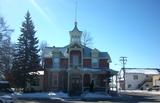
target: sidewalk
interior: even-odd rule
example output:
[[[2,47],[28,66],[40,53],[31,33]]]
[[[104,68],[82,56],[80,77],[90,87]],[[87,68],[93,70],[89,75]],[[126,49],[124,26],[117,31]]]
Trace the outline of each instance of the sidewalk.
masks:
[[[153,91],[141,90],[120,90],[119,93],[136,93],[149,94],[156,95],[160,95],[160,91]]]

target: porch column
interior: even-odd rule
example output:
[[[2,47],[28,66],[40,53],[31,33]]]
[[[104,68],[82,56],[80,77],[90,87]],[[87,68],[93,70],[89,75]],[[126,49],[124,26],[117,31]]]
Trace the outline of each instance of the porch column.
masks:
[[[93,79],[92,78],[92,73],[88,73],[90,74],[90,83]]]
[[[82,73],[82,93],[84,90],[84,73]]]
[[[69,76],[70,78],[70,73],[68,71],[68,85],[67,90],[68,88],[68,94],[70,91],[70,86],[69,88],[70,84],[69,81],[70,83]]]
[[[112,90],[113,92],[113,87],[114,83],[113,85],[114,80],[113,82],[113,75],[112,78]]]
[[[118,91],[118,77],[116,73],[116,91]]]

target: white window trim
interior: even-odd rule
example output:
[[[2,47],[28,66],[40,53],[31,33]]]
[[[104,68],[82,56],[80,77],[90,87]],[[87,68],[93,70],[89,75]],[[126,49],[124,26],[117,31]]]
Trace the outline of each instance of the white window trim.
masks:
[[[57,57],[56,58],[53,58],[53,68],[59,68],[60,67],[60,58]],[[58,60],[57,62],[56,60]],[[56,62],[55,62],[56,61]],[[56,64],[56,65],[55,64]]]
[[[133,75],[133,80],[138,80],[138,75]],[[136,78],[135,79],[135,77],[136,77]]]
[[[77,66],[79,65],[79,56],[78,55],[74,55],[72,56],[72,65]],[[76,63],[76,60],[77,60],[77,63]],[[76,59],[74,60],[74,59]],[[74,58],[75,57],[75,58]]]
[[[92,58],[92,67],[94,68],[98,68],[99,66],[99,59],[97,58]],[[97,62],[94,61],[95,59],[96,61]],[[97,65],[94,65],[95,64]]]

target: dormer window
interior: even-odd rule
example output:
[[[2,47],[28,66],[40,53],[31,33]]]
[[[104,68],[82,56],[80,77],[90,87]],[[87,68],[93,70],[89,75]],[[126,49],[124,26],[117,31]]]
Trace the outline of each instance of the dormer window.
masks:
[[[99,51],[97,49],[93,49],[92,52],[92,57],[94,58],[98,58],[99,56]]]
[[[58,68],[60,63],[60,59],[56,57],[57,58],[53,58],[53,66],[54,68]]]

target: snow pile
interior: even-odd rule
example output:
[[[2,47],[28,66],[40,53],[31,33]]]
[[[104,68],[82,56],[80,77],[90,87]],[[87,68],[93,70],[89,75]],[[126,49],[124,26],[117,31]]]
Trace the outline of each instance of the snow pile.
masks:
[[[15,93],[15,98],[22,99],[51,99],[64,101],[64,99],[68,99],[72,97],[69,97],[67,93],[59,92],[54,92],[56,93],[52,92],[47,92],[49,93],[45,92],[39,92],[37,93]],[[88,92],[86,92],[82,94],[81,97],[78,97],[85,100],[99,99],[103,100],[101,99],[108,99],[112,97],[104,92],[96,92],[92,93]]]
[[[14,96],[16,96],[16,98],[21,98],[19,99],[23,98],[30,99],[36,98],[34,99],[47,99],[53,96],[54,95],[50,95],[50,93],[18,93]]]
[[[57,92],[56,95],[57,97],[64,98],[68,98],[69,97],[67,93],[61,92]]]
[[[55,96],[56,94],[52,92],[49,92],[48,95],[51,96]]]
[[[160,91],[153,91],[141,90],[122,90],[119,92],[124,93],[136,93],[147,94],[160,95]]]
[[[82,99],[88,99],[86,100],[91,99],[107,99],[111,98],[111,96],[103,92],[97,92],[91,93],[90,92],[82,94]]]

